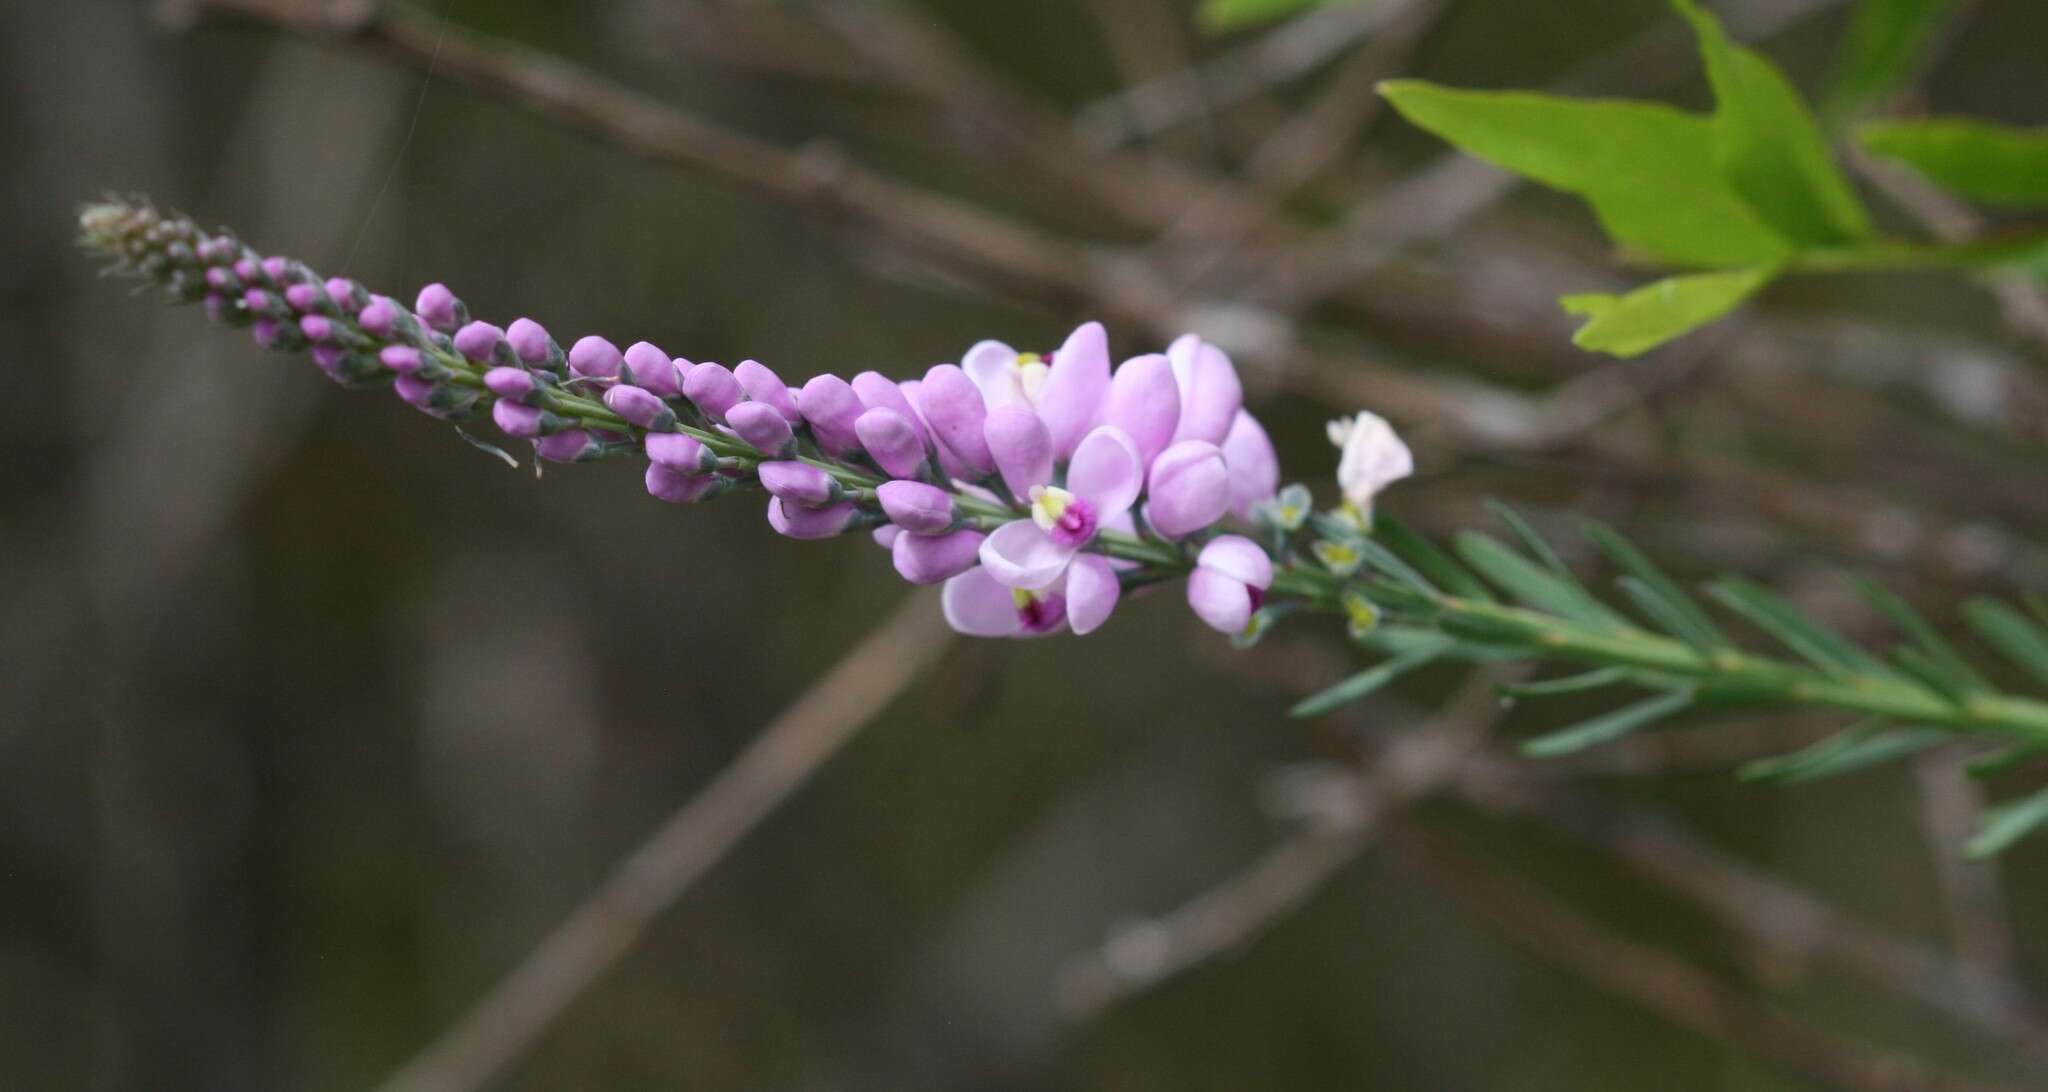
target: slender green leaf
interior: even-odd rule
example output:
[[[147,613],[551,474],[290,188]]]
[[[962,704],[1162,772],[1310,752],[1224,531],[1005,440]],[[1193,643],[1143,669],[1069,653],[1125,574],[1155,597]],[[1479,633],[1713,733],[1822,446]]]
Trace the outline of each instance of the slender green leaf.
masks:
[[[1661,104],[1623,100],[1577,100],[1533,93],[1456,90],[1410,80],[1382,83],[1381,92],[1405,118],[1471,154],[1550,187],[1581,196],[1589,202],[1607,234],[1617,242],[1680,265],[1723,267],[1774,263],[1788,255],[1792,247],[1782,235],[1762,220],[1716,170],[1713,129],[1707,120]]]
[[[1824,100],[1823,113],[1834,123],[1851,116],[1888,96],[1913,77],[1943,21],[1949,16],[1957,0],[1864,0],[1859,5],[1844,40],[1843,50]]]
[[[1915,120],[1885,120],[1866,123],[1855,134],[1862,147],[1874,154],[1902,161],[1940,185],[1966,197],[1992,204],[2028,207],[2048,206],[2048,127],[2020,128],[1969,118],[1934,118]]]
[[[2038,744],[2020,744],[1974,757],[1967,762],[1965,769],[1970,776],[1976,778],[1988,778],[2025,765],[2048,754],[2048,745]]]
[[[1588,522],[1584,532],[1614,563],[1634,579],[1622,582],[1623,590],[1647,613],[1662,614],[1651,619],[1698,650],[1702,651],[1732,647],[1732,643],[1699,603],[1631,542],[1610,527],[1596,522]],[[1637,585],[1640,591],[1628,592],[1629,583]],[[1659,605],[1651,608],[1649,600],[1655,600]]]
[[[1289,711],[1290,717],[1303,718],[1317,716],[1357,701],[1408,673],[1430,663],[1440,655],[1442,649],[1430,651],[1419,650],[1388,659],[1296,704]]]
[[[1455,596],[1492,602],[1494,596],[1481,580],[1439,548],[1426,537],[1412,530],[1384,512],[1374,515],[1374,534],[1399,556],[1407,561],[1439,587]]]
[[[1980,859],[1998,854],[2048,821],[2048,788],[2044,788],[2031,795],[2007,802],[1986,810],[1982,817],[1979,830],[1964,846],[1965,855],[1973,859]]]
[[[1861,723],[1798,751],[1751,762],[1741,768],[1739,775],[1743,780],[1776,780],[1791,783],[1801,783],[1852,772],[1914,754],[1952,737],[1949,733],[1927,728],[1888,729],[1880,722],[1871,721]]]
[[[1722,647],[1709,642],[1704,634],[1687,629],[1692,622],[1668,598],[1638,577],[1628,575],[1617,578],[1616,585],[1638,610],[1654,627],[1683,641],[1703,656],[1709,656]]]
[[[2044,685],[2048,685],[2048,633],[2005,603],[1988,599],[1977,599],[1969,602],[1964,609],[1966,619],[1979,636],[2009,660]]]
[[[1527,550],[1548,569],[1565,580],[1577,583],[1577,579],[1546,539],[1513,507],[1497,499],[1488,498],[1483,503],[1487,510],[1509,527]]]
[[[1620,738],[1685,709],[1692,702],[1692,691],[1688,688],[1668,692],[1582,722],[1571,727],[1526,741],[1521,748],[1524,753],[1536,757],[1557,757]]]
[[[1769,590],[1745,580],[1727,579],[1709,586],[1708,593],[1733,611],[1739,614],[1824,671],[1838,675],[1888,675],[1884,665],[1846,639],[1800,612],[1788,602]]]
[[[1357,538],[1348,542],[1363,558],[1365,563],[1376,570],[1410,585],[1420,592],[1436,593],[1437,589],[1424,575],[1380,542],[1365,538]]]
[[[1486,577],[1526,605],[1586,624],[1611,628],[1629,628],[1626,621],[1597,600],[1575,581],[1559,575],[1527,559],[1496,539],[1478,532],[1464,532],[1458,538],[1456,544],[1459,555]]]
[[[1673,5],[1694,27],[1717,103],[1713,121],[1717,165],[1721,173],[1767,223],[1788,239],[1808,245],[1834,245],[1865,240],[1873,234],[1868,214],[1841,171],[1802,97],[1778,68],[1763,55],[1731,42],[1717,19],[1690,0],[1673,0]]]
[[[1728,314],[1774,279],[1778,271],[1776,266],[1762,266],[1738,271],[1693,274],[1670,277],[1641,286],[1625,294],[1585,293],[1563,296],[1559,304],[1568,313],[1589,318],[1573,335],[1573,343],[1581,348],[1625,358],[1636,356]]]
[[[1851,580],[1873,606],[1886,616],[1923,656],[1905,658],[1935,672],[1943,683],[1937,688],[1955,698],[1988,688],[1986,683],[1918,611],[1891,590],[1859,576],[1852,576]]]
[[[1500,686],[1499,693],[1511,697],[1539,697],[1582,692],[1619,684],[1632,678],[1629,672],[1620,668],[1603,668],[1578,674],[1533,682]]]

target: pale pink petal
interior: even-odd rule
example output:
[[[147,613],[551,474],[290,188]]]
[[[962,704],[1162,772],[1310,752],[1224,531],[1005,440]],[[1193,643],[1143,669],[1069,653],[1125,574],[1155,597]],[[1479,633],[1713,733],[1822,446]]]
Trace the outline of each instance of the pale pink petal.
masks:
[[[999,527],[982,542],[979,551],[980,560],[993,579],[1010,588],[1025,589],[1043,589],[1061,576],[1074,552],[1056,544],[1034,523],[1028,520],[1016,520]]]
[[[1245,584],[1213,569],[1197,568],[1189,577],[1187,588],[1188,601],[1192,609],[1206,624],[1223,633],[1233,635],[1241,633],[1247,628],[1253,610],[1251,593]]]
[[[979,388],[988,407],[993,408],[1020,400],[1021,392],[1018,387],[1014,365],[1018,354],[1011,346],[995,340],[983,340],[972,346],[960,360],[960,367]]]
[[[1111,385],[1110,362],[1106,331],[1099,322],[1087,322],[1076,328],[1055,353],[1038,401],[1039,414],[1047,425],[1056,459],[1069,459],[1084,436],[1099,422]]]
[[[1278,487],[1280,470],[1277,455],[1265,430],[1248,412],[1240,410],[1221,446],[1229,473],[1231,510],[1241,518],[1250,520],[1255,506],[1274,497]]]
[[[1016,635],[1022,627],[1011,590],[999,584],[984,570],[976,568],[948,579],[942,592],[942,611],[947,622],[956,631],[970,636],[1005,637]]]
[[[1274,574],[1271,558],[1264,549],[1245,537],[1234,535],[1222,535],[1205,545],[1197,559],[1198,568],[1214,571],[1243,584],[1263,590],[1271,586]]]
[[[1197,440],[1220,444],[1230,430],[1234,419],[1241,409],[1243,394],[1242,385],[1228,354],[1192,335],[1185,335],[1169,346],[1168,355],[1175,377],[1180,399],[1180,418],[1173,437],[1174,441]]]
[[[1066,488],[1095,506],[1098,525],[1106,525],[1129,510],[1143,486],[1144,466],[1132,438],[1121,429],[1113,426],[1103,426],[1095,429],[1079,444],[1069,467]]]
[[[1198,440],[1185,440],[1171,444],[1153,463],[1148,477],[1146,515],[1154,530],[1167,537],[1177,539],[1212,525],[1228,511],[1229,489],[1228,475],[1221,451],[1213,444]]]
[[[1076,635],[1084,635],[1100,627],[1108,618],[1117,604],[1120,594],[1120,583],[1108,560],[1101,555],[1085,553],[1075,556],[1068,568],[1065,588],[1068,624]]]
[[[1181,411],[1178,388],[1168,359],[1160,354],[1148,354],[1125,361],[1117,370],[1111,384],[1103,419],[1106,424],[1121,428],[1131,437],[1142,461],[1147,464],[1172,440]]]
[[[993,408],[984,424],[984,436],[991,455],[1006,484],[1020,501],[1028,501],[1031,487],[1050,483],[1053,469],[1053,455],[1048,431],[1039,416],[1021,402]]]

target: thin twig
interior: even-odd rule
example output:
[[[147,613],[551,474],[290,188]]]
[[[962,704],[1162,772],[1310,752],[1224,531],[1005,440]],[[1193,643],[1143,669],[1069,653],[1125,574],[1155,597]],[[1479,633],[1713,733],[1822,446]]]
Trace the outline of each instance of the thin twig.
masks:
[[[940,619],[933,594],[912,595],[767,728],[717,777],[615,867],[603,883],[499,983],[424,1050],[380,1086],[381,1092],[464,1092],[481,1087],[517,1059],[593,983],[633,947],[645,930],[761,821],[794,792],[949,646],[952,636]]]

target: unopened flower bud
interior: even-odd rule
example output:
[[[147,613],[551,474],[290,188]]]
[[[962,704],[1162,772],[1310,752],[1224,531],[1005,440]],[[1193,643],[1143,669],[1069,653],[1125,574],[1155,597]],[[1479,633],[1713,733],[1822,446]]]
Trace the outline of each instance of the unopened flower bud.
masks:
[[[279,285],[285,284],[292,275],[292,263],[286,258],[279,256],[272,256],[261,259],[260,265],[263,275],[271,281]]]
[[[507,327],[505,337],[514,354],[521,363],[534,367],[553,366],[557,364],[561,351],[544,327],[530,318],[523,317],[515,320]]]
[[[379,358],[384,366],[403,375],[408,375],[421,371],[424,361],[420,350],[409,346],[394,346],[385,347],[379,351]]]
[[[652,392],[639,387],[622,385],[613,387],[604,392],[603,400],[606,406],[630,423],[642,428],[665,433],[675,428],[676,422],[674,411]]]
[[[473,362],[482,364],[511,362],[499,359],[504,341],[504,331],[495,325],[484,321],[472,321],[463,325],[453,336],[453,345],[457,352]]]
[[[614,378],[619,374],[623,358],[618,348],[610,341],[600,336],[590,335],[579,339],[571,348],[568,355],[568,365],[574,374],[589,378]]]
[[[308,283],[292,284],[285,288],[283,295],[286,302],[293,310],[302,314],[325,308],[329,304],[325,292],[321,287]]]
[[[715,421],[724,421],[726,413],[743,398],[743,391],[731,371],[716,363],[700,363],[685,377],[682,386],[682,393],[708,417]]]
[[[792,504],[816,509],[841,500],[843,491],[835,479],[823,468],[799,460],[762,462],[757,468],[760,481],[769,493]]]
[[[503,399],[522,403],[540,387],[532,375],[522,368],[500,366],[491,369],[485,373],[483,380],[485,387]]]
[[[587,429],[565,429],[540,440],[536,446],[537,454],[544,459],[557,462],[585,461],[596,458],[603,453],[603,446]]]
[[[376,296],[365,305],[357,317],[358,324],[368,334],[381,338],[393,336],[398,331],[405,312],[395,301],[383,296]]]
[[[989,413],[984,425],[984,435],[990,454],[1006,485],[1018,499],[1028,499],[1031,488],[1051,481],[1054,461],[1051,437],[1047,428],[1036,412],[1024,404],[1012,402],[998,407]]]
[[[892,562],[897,572],[907,581],[914,584],[932,584],[941,582],[972,568],[978,563],[978,550],[985,536],[978,531],[963,529],[948,534],[928,535],[900,533],[890,543]]]
[[[1148,354],[1125,361],[1114,373],[1104,411],[1103,422],[1122,428],[1135,443],[1142,464],[1149,465],[1168,444],[1174,434],[1181,412],[1178,387],[1169,360],[1162,354]]]
[[[934,367],[927,372],[921,390],[923,414],[939,445],[965,467],[980,476],[993,471],[994,467],[983,433],[986,408],[978,386],[956,365],[945,364]]]
[[[519,438],[531,439],[540,436],[542,431],[542,411],[535,407],[508,400],[500,400],[492,406],[492,417],[498,427],[508,435]]]
[[[666,352],[648,342],[640,341],[628,348],[622,356],[621,378],[662,398],[674,397],[680,393],[676,368]]]
[[[917,535],[934,535],[947,533],[957,527],[960,518],[950,492],[923,482],[896,480],[883,483],[877,488],[877,495],[884,512],[892,522]]]
[[[855,522],[859,514],[858,509],[848,501],[822,508],[809,508],[785,503],[781,497],[771,497],[768,508],[768,522],[775,531],[793,539],[810,540],[834,537],[843,532]]]
[[[694,475],[706,474],[717,467],[716,457],[696,438],[680,433],[657,433],[646,436],[644,445],[649,460],[683,474]]]
[[[851,385],[863,406],[869,409],[887,408],[903,416],[917,430],[920,447],[927,441],[923,425],[910,401],[898,383],[874,371],[865,371],[854,376]]]
[[[732,369],[733,376],[748,399],[771,407],[784,418],[785,422],[792,426],[802,423],[803,419],[788,388],[772,369],[756,361],[750,359],[742,361]]]
[[[856,430],[856,421],[865,409],[853,387],[837,376],[828,373],[812,377],[798,392],[795,402],[803,420],[808,422],[820,446],[830,455],[836,458],[856,449],[861,443]]]
[[[298,326],[307,339],[316,342],[326,342],[334,337],[335,327],[332,321],[324,315],[309,314],[301,317],[298,321]]]
[[[657,462],[649,464],[644,477],[646,489],[651,496],[670,503],[690,503],[701,499],[716,490],[723,484],[719,478],[709,475],[680,473],[669,466]]]
[[[468,321],[467,309],[444,284],[436,282],[425,286],[419,293],[413,310],[421,320],[434,329],[446,334],[451,334]]]
[[[862,445],[884,471],[896,478],[916,478],[926,462],[926,451],[920,431],[911,419],[891,408],[879,406],[868,410],[855,421],[856,433]]]
[[[344,314],[355,314],[368,302],[368,295],[365,289],[354,281],[343,277],[333,277],[324,282],[325,294],[332,305]]]
[[[725,413],[725,422],[743,440],[760,452],[770,455],[783,455],[793,446],[793,434],[788,420],[777,410],[766,403],[755,401],[744,401],[733,406]]]

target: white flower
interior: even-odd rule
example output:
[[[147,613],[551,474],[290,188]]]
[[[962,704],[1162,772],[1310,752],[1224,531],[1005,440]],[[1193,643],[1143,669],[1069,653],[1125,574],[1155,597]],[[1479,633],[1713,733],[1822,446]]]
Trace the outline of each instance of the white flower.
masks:
[[[1327,432],[1331,442],[1342,450],[1337,479],[1347,503],[1361,515],[1370,516],[1372,497],[1387,486],[1412,474],[1413,458],[1409,449],[1384,418],[1370,412],[1362,411],[1353,416],[1328,422]]]

